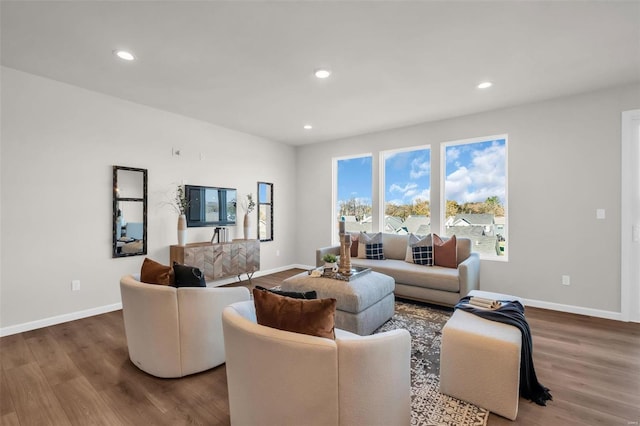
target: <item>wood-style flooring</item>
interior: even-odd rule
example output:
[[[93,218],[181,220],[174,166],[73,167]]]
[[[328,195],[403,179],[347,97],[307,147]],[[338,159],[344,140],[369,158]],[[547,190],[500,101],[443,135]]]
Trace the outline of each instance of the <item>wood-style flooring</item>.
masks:
[[[224,365],[202,373],[179,379],[159,379],[140,371],[129,362],[121,310],[105,314],[6,337],[0,338],[0,425],[229,425],[229,413],[225,369]],[[514,423],[491,413],[488,425],[638,425],[640,421],[640,324],[624,323],[527,307],[526,313],[534,336],[534,359],[539,381],[551,389],[554,399],[545,408],[521,399],[518,419]],[[253,279],[253,284],[272,287],[300,270],[292,270]]]

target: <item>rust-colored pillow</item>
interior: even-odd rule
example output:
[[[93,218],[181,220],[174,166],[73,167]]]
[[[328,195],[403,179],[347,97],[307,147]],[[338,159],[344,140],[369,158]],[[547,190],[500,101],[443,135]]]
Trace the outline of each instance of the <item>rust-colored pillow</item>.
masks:
[[[171,276],[172,270],[171,266],[163,265],[148,258],[145,258],[142,265],[140,276],[141,283],[142,282],[150,284],[169,285],[171,284]]]
[[[434,263],[437,266],[452,268],[457,268],[457,242],[455,234],[446,242],[441,239],[437,234],[433,234]]]
[[[335,321],[336,299],[317,299],[313,300],[295,299],[278,295],[262,290],[254,289],[253,294],[257,320],[258,324],[282,330],[326,338],[335,339]]]
[[[357,258],[358,254],[359,237],[359,233],[351,233],[351,239],[350,256],[353,258]]]

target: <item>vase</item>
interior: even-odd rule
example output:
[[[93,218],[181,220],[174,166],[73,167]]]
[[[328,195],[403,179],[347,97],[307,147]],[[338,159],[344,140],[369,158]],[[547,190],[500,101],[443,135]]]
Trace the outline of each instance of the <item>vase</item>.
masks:
[[[179,246],[184,246],[186,243],[187,231],[186,220],[186,216],[183,214],[181,214],[178,219],[177,227],[178,243]]]
[[[245,240],[249,239],[250,225],[250,217],[248,213],[245,213],[244,217],[243,226],[244,238]]]

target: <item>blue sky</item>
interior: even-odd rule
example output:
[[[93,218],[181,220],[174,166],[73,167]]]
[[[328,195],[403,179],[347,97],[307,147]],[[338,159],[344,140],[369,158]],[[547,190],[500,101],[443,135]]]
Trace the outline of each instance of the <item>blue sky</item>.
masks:
[[[454,200],[458,203],[484,201],[491,196],[497,195],[504,204],[505,197],[506,173],[506,143],[504,139],[472,143],[443,146],[446,151],[446,169],[445,192],[448,200]],[[431,149],[426,148],[399,152],[385,153],[385,201],[397,204],[410,204],[418,199],[430,200]],[[372,174],[372,157],[361,157],[338,161],[338,200],[347,200],[353,197],[371,202]]]

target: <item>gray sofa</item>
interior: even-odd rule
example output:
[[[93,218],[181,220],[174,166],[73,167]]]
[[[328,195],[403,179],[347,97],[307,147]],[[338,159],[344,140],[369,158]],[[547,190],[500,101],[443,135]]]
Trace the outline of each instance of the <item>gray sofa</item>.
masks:
[[[478,253],[471,252],[471,240],[467,238],[457,238],[457,257],[458,267],[454,269],[437,266],[425,266],[407,262],[405,260],[408,242],[408,235],[403,235],[383,233],[382,240],[385,260],[378,260],[355,258],[351,258],[352,266],[367,267],[377,272],[393,277],[395,281],[395,295],[403,298],[451,306],[455,305],[460,298],[466,295],[470,291],[479,288],[479,277],[480,261]],[[324,264],[322,257],[328,253],[339,255],[339,246],[322,247],[316,250],[316,265],[320,266]]]

